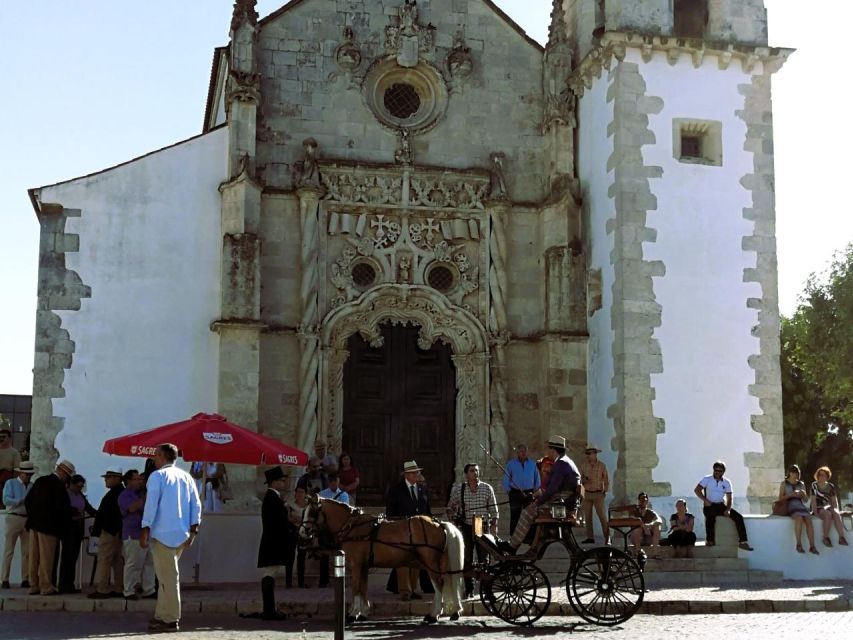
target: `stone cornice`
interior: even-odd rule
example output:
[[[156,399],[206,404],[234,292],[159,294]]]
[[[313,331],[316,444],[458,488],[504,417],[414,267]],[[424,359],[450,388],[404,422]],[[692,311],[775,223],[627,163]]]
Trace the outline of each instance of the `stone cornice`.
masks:
[[[600,77],[602,70],[610,65],[612,58],[623,60],[629,48],[639,49],[644,62],[649,62],[655,52],[663,52],[672,66],[683,56],[689,56],[695,68],[699,68],[707,57],[716,58],[720,69],[725,70],[734,62],[739,62],[745,73],[753,73],[757,63],[761,62],[765,73],[777,72],[794,50],[789,48],[775,48],[735,43],[719,42],[626,32],[606,32],[602,38],[599,46],[591,50],[578,65],[568,79],[568,85],[576,95],[582,96],[585,90],[591,87],[593,79]]]
[[[212,322],[210,326],[211,331],[221,334],[223,331],[234,330],[262,332],[268,328],[266,324],[253,320],[232,319],[230,320],[217,320]]]

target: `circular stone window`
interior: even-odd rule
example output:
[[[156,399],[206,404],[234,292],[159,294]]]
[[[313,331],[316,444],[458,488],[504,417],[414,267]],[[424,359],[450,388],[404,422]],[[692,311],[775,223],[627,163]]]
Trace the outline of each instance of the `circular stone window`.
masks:
[[[377,272],[372,264],[365,262],[359,262],[353,265],[351,272],[354,284],[356,288],[363,291],[373,286],[377,279]]]
[[[412,85],[405,83],[395,83],[385,90],[383,101],[385,108],[395,117],[402,119],[409,118],[417,112],[421,104],[420,98],[416,90]]]
[[[438,291],[445,294],[449,293],[456,287],[458,280],[458,272],[455,267],[447,263],[438,263],[429,268],[426,274],[426,281],[429,286]]]
[[[446,110],[448,99],[447,86],[439,73],[424,61],[411,68],[401,67],[394,58],[377,61],[367,73],[364,83],[364,97],[368,107],[381,123],[395,130],[405,127],[415,133],[427,130],[436,124]]]

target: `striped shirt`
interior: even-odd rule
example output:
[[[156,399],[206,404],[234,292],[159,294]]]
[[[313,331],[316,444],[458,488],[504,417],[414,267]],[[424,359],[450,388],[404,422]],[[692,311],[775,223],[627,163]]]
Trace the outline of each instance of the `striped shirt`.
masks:
[[[594,462],[583,462],[580,467],[582,484],[587,492],[607,492],[609,488],[609,480],[607,468],[603,462],[597,460]]]
[[[465,483],[453,485],[447,507],[448,514],[456,514],[461,507],[462,497],[461,489],[464,484],[464,516],[466,524],[472,524],[474,514],[484,516],[484,523],[497,522],[498,518],[498,512],[494,490],[490,484],[480,481],[473,492],[467,482]]]

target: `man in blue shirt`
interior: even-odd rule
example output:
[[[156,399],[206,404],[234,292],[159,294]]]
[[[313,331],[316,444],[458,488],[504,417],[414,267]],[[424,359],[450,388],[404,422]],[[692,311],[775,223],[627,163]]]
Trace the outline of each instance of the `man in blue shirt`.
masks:
[[[9,479],[3,488],[3,501],[7,509],[4,554],[2,573],[2,588],[10,588],[9,579],[16,541],[20,540],[21,554],[21,562],[22,588],[29,588],[29,535],[25,528],[26,522],[26,514],[25,499],[27,494],[32,486],[31,479],[36,470],[31,461],[22,461],[14,471],[18,473],[18,477]]]
[[[158,446],[154,455],[155,471],[149,476],[139,544],[144,549],[151,546],[154,562],[155,573],[160,583],[154,617],[149,623],[148,630],[155,632],[178,632],[181,611],[178,561],[184,549],[190,547],[198,531],[201,513],[201,504],[195,483],[190,474],[174,466],[179,451],[175,445],[167,443]]]
[[[507,462],[502,482],[503,489],[508,495],[510,507],[510,523],[509,532],[513,532],[526,502],[526,494],[531,496],[534,491],[540,488],[541,482],[539,472],[534,461],[528,459],[527,448],[525,444],[518,444],[515,449],[517,456]]]
[[[326,499],[330,499],[349,504],[349,495],[344,490],[339,487],[339,477],[337,473],[334,472],[328,475],[328,487],[319,492],[318,497]]]

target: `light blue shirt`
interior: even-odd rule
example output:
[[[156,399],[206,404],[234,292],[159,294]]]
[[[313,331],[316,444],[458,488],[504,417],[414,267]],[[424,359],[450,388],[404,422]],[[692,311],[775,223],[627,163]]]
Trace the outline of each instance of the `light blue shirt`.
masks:
[[[318,496],[325,499],[332,499],[349,505],[349,498],[348,494],[344,491],[340,489],[334,491],[330,488],[326,488],[319,492]]]
[[[24,500],[27,494],[33,485],[32,479],[26,487],[20,479],[18,477],[9,479],[5,484],[3,491],[3,503],[6,507],[8,513],[13,513],[21,515],[26,515],[26,510]]]
[[[147,494],[141,526],[150,529],[150,537],[169,547],[175,548],[180,546],[188,539],[191,526],[200,524],[201,505],[194,479],[187,473],[170,463],[151,473],[147,483]]]
[[[516,456],[507,463],[502,482],[504,491],[508,493],[512,489],[525,490],[538,489],[540,486],[540,476],[535,461],[528,458],[522,464]]]

